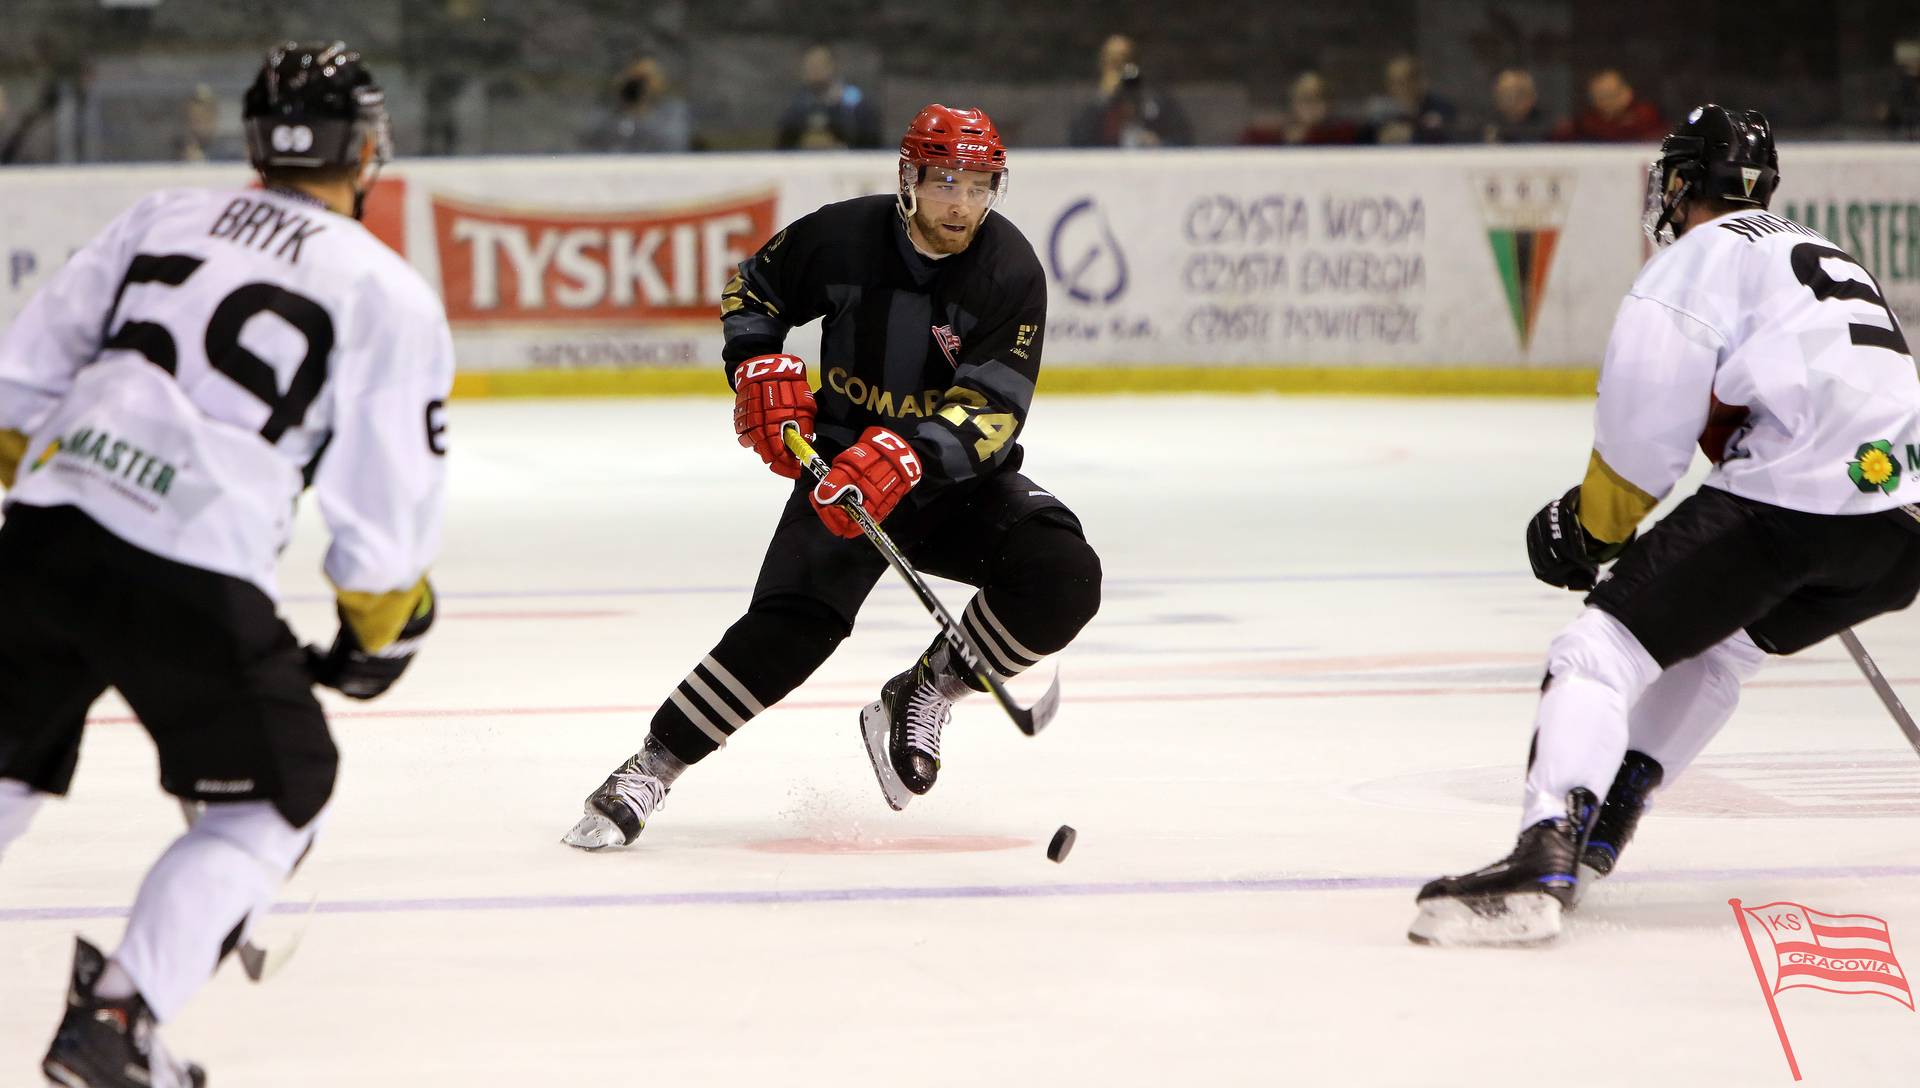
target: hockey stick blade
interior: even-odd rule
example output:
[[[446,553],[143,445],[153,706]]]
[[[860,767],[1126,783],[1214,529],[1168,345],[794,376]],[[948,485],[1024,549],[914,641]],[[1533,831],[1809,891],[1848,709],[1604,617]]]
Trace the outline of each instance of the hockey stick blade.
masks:
[[[1915,751],[1920,755],[1920,730],[1885,677],[1850,627],[1839,632],[1840,640]]]
[[[248,978],[255,983],[264,983],[286,966],[300,946],[310,917],[317,906],[317,895],[308,900],[302,919],[282,943],[271,946],[263,946],[251,940],[241,943],[234,952]]]
[[[973,675],[985,684],[997,702],[1026,736],[1036,736],[1056,715],[1060,699],[1058,670],[1046,693],[1030,707],[1019,706],[986,662],[986,657],[935,596],[901,551],[864,507],[857,491],[850,489],[838,502],[892,567],[904,579],[930,614],[936,619],[942,633]],[[787,448],[815,479],[822,481],[831,469],[794,422],[782,424],[782,439]]]
[[[273,948],[263,947],[250,938],[242,941],[234,948],[234,952],[248,978],[255,983],[262,983],[281,969],[297,949],[304,934],[304,920],[285,942]],[[204,808],[204,803],[180,799],[179,807],[189,829],[197,822]],[[317,902],[317,894],[308,903],[305,915],[310,917]]]

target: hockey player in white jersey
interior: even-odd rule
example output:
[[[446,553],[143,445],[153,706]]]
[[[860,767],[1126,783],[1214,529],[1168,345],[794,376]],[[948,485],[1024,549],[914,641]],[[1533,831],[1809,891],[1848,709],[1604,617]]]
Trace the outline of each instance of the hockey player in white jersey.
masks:
[[[1618,312],[1600,375],[1594,445],[1584,482],[1547,505],[1528,526],[1527,544],[1535,574],[1549,584],[1589,592],[1585,610],[1552,641],[1535,726],[1519,841],[1511,855],[1478,872],[1434,880],[1421,889],[1410,938],[1422,943],[1501,944],[1551,940],[1585,883],[1611,872],[1653,790],[1678,775],[1732,715],[1742,685],[1770,654],[1792,654],[1871,617],[1907,607],[1920,589],[1920,452],[1920,383],[1913,356],[1871,273],[1830,240],[1766,210],[1779,178],[1770,126],[1758,112],[1698,107],[1666,139],[1650,172],[1646,227],[1663,249],[1645,266]],[[1687,470],[1697,443],[1715,464],[1703,487],[1636,540],[1636,527]]]
[[[64,794],[75,770],[87,709],[109,685],[118,689],[157,745],[162,789],[202,812],[148,872],[112,957],[79,941],[65,1015],[41,1069],[54,1084],[95,1088],[201,1086],[204,1072],[169,1056],[156,1031],[205,983],[310,847],[335,782],[337,754],[312,684],[370,699],[398,679],[435,614],[426,570],[438,547],[443,492],[444,402],[452,380],[452,344],[441,304],[419,275],[357,222],[359,206],[389,149],[383,96],[358,55],[341,45],[285,45],[271,51],[242,108],[259,189],[162,191],[143,200],[72,257],[0,336],[0,483],[8,486],[0,544],[0,850],[23,833],[44,796]],[[333,538],[323,566],[338,595],[339,631],[329,651],[305,650],[276,612],[275,562],[291,531],[296,500],[310,486]]]

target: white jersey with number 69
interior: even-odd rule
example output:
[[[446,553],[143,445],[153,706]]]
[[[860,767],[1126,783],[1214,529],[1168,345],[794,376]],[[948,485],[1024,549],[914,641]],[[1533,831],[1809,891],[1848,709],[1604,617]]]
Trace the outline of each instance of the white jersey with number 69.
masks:
[[[451,339],[441,302],[411,267],[357,223],[297,194],[275,191],[170,190],[145,198],[71,258],[0,337],[0,429],[28,436],[8,505],[76,506],[125,541],[167,559],[246,580],[274,596],[276,558],[290,537],[296,499],[311,484],[332,537],[324,571],[343,594],[392,594],[419,584],[438,548],[444,489],[444,404],[454,374]]]
[[[1753,209],[1715,218],[1691,229],[1646,265],[1619,310],[1601,372],[1594,453],[1582,490],[1580,520],[1601,539],[1620,541],[1686,471],[1714,400],[1748,411],[1705,484],[1769,504],[1814,514],[1862,515],[1920,501],[1920,376],[1903,332],[1872,275],[1848,254],[1814,231],[1768,212]]]

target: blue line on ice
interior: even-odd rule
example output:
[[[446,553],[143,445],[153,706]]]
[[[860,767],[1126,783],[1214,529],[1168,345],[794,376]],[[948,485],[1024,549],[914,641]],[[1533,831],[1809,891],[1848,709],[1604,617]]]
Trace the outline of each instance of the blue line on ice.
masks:
[[[1203,894],[1329,892],[1416,888],[1429,877],[1397,876],[1228,878],[1207,880],[903,887],[875,886],[808,889],[753,889],[585,895],[443,897],[322,901],[312,908],[317,914],[379,914],[728,905],[799,904],[850,902]],[[1619,874],[1609,881],[1628,883],[1671,884],[1712,881],[1810,879],[1871,879],[1920,877],[1920,866],[1864,866],[1739,869],[1692,869]],[[51,906],[0,909],[0,922],[61,921],[124,917],[126,907]],[[305,903],[280,903],[274,913],[304,913],[309,909]]]

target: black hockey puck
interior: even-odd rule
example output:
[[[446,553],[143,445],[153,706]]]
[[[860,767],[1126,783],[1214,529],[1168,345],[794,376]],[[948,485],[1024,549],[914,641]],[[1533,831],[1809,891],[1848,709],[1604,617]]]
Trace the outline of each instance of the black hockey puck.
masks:
[[[1059,863],[1064,861],[1074,845],[1077,835],[1076,831],[1069,825],[1061,825],[1054,835],[1047,849],[1047,855],[1052,862]]]

